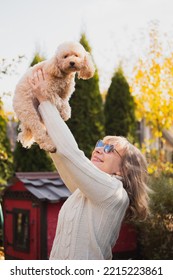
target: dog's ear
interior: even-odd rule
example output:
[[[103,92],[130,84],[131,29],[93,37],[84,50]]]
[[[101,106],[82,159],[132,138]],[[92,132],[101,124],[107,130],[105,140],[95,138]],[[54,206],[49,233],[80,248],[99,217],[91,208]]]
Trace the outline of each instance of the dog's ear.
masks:
[[[46,64],[46,70],[50,75],[58,77],[62,76],[62,74],[59,68],[57,59],[55,58],[51,58],[53,59],[50,59],[49,63]]]
[[[85,58],[84,59],[83,66],[79,72],[78,73],[78,78],[81,79],[79,78],[84,79],[89,79],[93,77],[95,71],[95,67],[90,54],[89,52],[86,52]]]

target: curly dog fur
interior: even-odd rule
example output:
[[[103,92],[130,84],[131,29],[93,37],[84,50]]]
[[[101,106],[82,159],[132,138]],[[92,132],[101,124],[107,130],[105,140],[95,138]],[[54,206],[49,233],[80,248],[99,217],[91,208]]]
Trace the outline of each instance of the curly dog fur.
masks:
[[[19,128],[21,131],[18,135],[18,141],[20,141],[24,147],[28,148],[35,142],[39,143],[40,148],[50,152],[55,152],[56,148],[47,134],[38,111],[38,102],[34,94],[28,78],[32,78],[35,71],[42,68],[46,74],[46,89],[44,93],[47,99],[56,106],[59,111],[62,118],[66,121],[71,115],[71,109],[69,104],[69,100],[75,88],[75,73],[78,73],[78,78],[87,79],[91,78],[94,74],[95,68],[90,55],[79,42],[68,42],[60,45],[57,50],[54,56],[50,59],[37,64],[30,68],[17,84],[13,101],[13,107],[17,117],[21,123]]]

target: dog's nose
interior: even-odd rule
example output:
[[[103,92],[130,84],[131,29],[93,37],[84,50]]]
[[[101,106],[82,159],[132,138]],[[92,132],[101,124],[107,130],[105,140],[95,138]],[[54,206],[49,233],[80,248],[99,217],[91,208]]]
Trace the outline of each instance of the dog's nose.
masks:
[[[75,64],[76,63],[71,61],[70,64],[70,66],[74,66]]]

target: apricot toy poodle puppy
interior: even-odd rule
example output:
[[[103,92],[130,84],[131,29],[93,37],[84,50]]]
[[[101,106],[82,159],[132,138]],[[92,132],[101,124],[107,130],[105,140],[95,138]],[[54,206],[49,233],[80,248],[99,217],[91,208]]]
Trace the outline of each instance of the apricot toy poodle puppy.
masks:
[[[55,152],[56,148],[49,137],[43,124],[40,116],[38,112],[38,102],[33,92],[32,86],[29,81],[38,69],[42,69],[46,75],[45,85],[45,89],[44,93],[47,99],[56,106],[59,111],[61,116],[65,121],[69,119],[71,115],[71,109],[69,103],[70,98],[75,89],[75,74],[77,73],[78,78],[87,79],[93,77],[95,70],[94,64],[90,55],[79,42],[66,42],[59,46],[54,56],[50,59],[39,63],[30,68],[29,69],[20,80],[16,87],[15,94],[13,100],[13,107],[17,117],[19,119],[20,123],[19,129],[21,130],[18,136],[18,141],[20,141],[24,147],[28,148],[35,142],[39,143],[40,148],[50,152]]]

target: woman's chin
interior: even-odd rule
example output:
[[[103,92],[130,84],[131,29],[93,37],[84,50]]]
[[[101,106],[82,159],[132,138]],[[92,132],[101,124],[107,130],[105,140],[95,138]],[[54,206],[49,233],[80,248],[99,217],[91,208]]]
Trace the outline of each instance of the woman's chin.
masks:
[[[102,170],[102,168],[101,168],[103,164],[101,161],[91,160],[92,163],[97,167]]]

